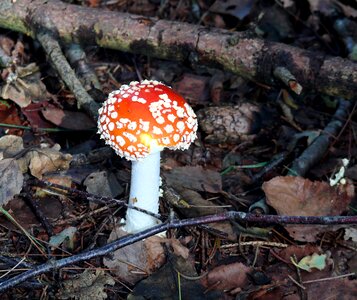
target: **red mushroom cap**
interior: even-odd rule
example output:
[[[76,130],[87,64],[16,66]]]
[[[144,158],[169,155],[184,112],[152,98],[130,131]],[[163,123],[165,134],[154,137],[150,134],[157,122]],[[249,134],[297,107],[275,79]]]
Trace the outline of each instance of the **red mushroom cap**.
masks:
[[[197,119],[193,110],[180,95],[175,92],[169,87],[157,81],[145,80],[141,82],[132,82],[128,85],[123,85],[120,89],[109,94],[108,98],[99,110],[98,131],[103,139],[115,150],[117,154],[129,160],[136,160],[148,156],[151,152],[161,150],[165,147],[172,149],[187,149],[191,143],[195,140],[197,128]]]

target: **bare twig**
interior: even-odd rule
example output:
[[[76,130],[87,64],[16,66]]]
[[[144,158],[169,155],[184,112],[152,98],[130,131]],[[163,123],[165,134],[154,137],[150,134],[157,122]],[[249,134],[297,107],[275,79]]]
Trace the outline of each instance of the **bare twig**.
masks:
[[[52,34],[46,31],[41,31],[37,33],[37,38],[40,43],[49,57],[59,75],[77,99],[78,106],[84,109],[90,115],[96,120],[97,117],[99,106],[86,91],[70,66],[68,62],[63,54],[60,46],[58,41],[52,36]]]
[[[96,257],[108,254],[120,248],[127,246],[143,239],[164,231],[171,229],[189,226],[196,226],[202,224],[212,223],[230,220],[238,220],[248,222],[256,222],[268,224],[317,224],[321,225],[342,224],[357,224],[357,216],[289,216],[267,215],[257,215],[234,211],[230,211],[225,213],[195,218],[172,221],[168,223],[163,223],[138,233],[121,238],[102,247],[65,258],[57,260],[51,260],[28,271],[0,283],[0,292],[13,287],[33,277],[49,271]]]
[[[294,161],[290,170],[289,174],[292,175],[304,176],[308,170],[320,160],[326,152],[330,144],[332,139],[337,135],[343,126],[348,116],[350,107],[353,103],[340,99],[339,105],[332,119],[325,128],[319,137],[317,137],[309,147]]]
[[[29,182],[29,184],[40,187],[49,189],[57,192],[61,192],[59,190],[65,191],[69,193],[73,196],[79,196],[87,200],[95,203],[107,205],[110,204],[116,204],[122,206],[139,211],[154,217],[155,218],[161,220],[162,218],[160,215],[153,213],[135,206],[127,204],[127,202],[125,201],[103,196],[99,196],[86,192],[77,189],[71,188],[46,181],[38,180],[39,179],[34,179]]]
[[[101,86],[96,74],[94,70],[88,65],[85,53],[81,46],[82,45],[72,43],[66,47],[66,55],[70,63],[75,69],[77,75],[83,84],[83,87],[88,91],[93,88],[101,90]]]

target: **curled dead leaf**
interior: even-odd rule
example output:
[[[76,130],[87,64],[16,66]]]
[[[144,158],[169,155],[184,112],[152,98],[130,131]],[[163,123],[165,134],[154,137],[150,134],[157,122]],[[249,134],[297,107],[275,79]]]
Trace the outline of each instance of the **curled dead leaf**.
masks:
[[[56,125],[67,129],[78,130],[83,130],[95,128],[95,124],[93,120],[85,114],[81,112],[63,110],[59,108],[55,107],[47,106],[42,109],[42,113],[45,119],[51,122]]]
[[[5,159],[0,161],[0,206],[7,204],[15,195],[20,193],[23,185],[23,176],[21,171],[15,159]]]
[[[109,285],[114,286],[115,282],[113,278],[106,274],[101,270],[97,270],[94,274],[91,270],[87,269],[80,275],[73,278],[68,279],[64,281],[63,286],[57,295],[58,299],[88,299],[99,300],[106,299],[108,294],[104,291],[105,285]]]
[[[349,181],[344,185],[339,185],[336,187],[331,187],[327,182],[312,181],[300,177],[286,176],[280,176],[272,179],[264,183],[262,187],[267,197],[267,203],[271,206],[281,215],[308,216],[328,216],[339,215],[345,211],[355,194],[353,185]],[[298,240],[311,242],[315,241],[318,234],[338,228],[338,226],[309,226],[287,225],[285,227],[291,236]]]
[[[65,154],[59,151],[58,145],[55,145],[51,148],[47,148],[35,149],[27,152],[26,155],[18,159],[18,162],[23,173],[27,172],[28,169],[30,169],[31,174],[37,178],[41,179],[44,174],[51,172],[62,170],[67,170],[71,161],[72,157],[70,154]]]
[[[164,249],[162,245],[162,239],[156,235],[140,241],[133,244],[117,250],[113,252],[112,257],[104,258],[103,263],[107,267],[119,278],[127,283],[134,284],[152,273],[160,267],[165,261],[165,256]],[[109,237],[108,242],[115,240],[129,233],[123,231],[118,225],[111,233]]]
[[[201,279],[201,283],[204,287],[212,289],[212,288],[217,290],[226,291],[236,290],[238,288],[243,288],[247,283],[248,279],[247,275],[251,270],[251,268],[247,266],[242,263],[233,263],[231,264],[218,266],[211,270],[206,276]]]

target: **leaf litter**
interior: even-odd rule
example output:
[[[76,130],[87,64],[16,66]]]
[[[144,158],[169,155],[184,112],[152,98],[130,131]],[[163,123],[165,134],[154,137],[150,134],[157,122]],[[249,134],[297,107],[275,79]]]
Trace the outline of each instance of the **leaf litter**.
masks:
[[[354,183],[357,177],[355,155],[357,150],[354,135],[355,115],[346,125],[347,129],[335,138],[319,163],[312,168],[305,178],[286,176],[291,163],[305,148],[312,145],[336,109],[336,100],[312,93],[303,86],[303,93],[298,97],[292,92],[299,82],[282,86],[263,86],[224,71],[198,66],[193,69],[180,63],[128,54],[120,56],[109,50],[84,48],[88,56],[85,60],[96,72],[104,90],[96,94],[94,88],[90,92],[101,103],[109,92],[132,80],[155,78],[169,84],[182,93],[198,114],[200,126],[199,137],[189,150],[181,153],[164,152],[162,164],[165,187],[159,211],[166,220],[204,216],[232,210],[247,211],[259,201],[265,208],[253,212],[286,215],[309,216],[355,214],[357,210]],[[27,39],[13,34],[0,36],[0,46],[11,66],[2,69],[0,112],[1,134],[0,142],[1,204],[23,228],[39,239],[42,246],[50,245],[47,251],[33,250],[17,226],[1,217],[1,228],[3,256],[9,262],[12,253],[33,266],[58,257],[64,257],[102,246],[119,238],[117,225],[126,212],[120,205],[92,203],[93,196],[127,199],[131,165],[108,151],[95,135],[95,122],[77,107],[75,99],[42,56],[32,53],[36,46]],[[103,259],[91,259],[73,268],[65,268],[55,275],[48,273],[41,282],[43,288],[14,288],[10,296],[37,298],[55,296],[60,299],[115,299],[122,296],[129,299],[224,299],[245,298],[249,299],[318,298],[353,299],[357,292],[355,275],[357,263],[355,227],[349,226],[274,226],[229,222],[219,222],[167,231],[165,237],[152,237],[110,254]],[[250,28],[260,37],[334,55],[354,57],[354,21],[347,18],[357,13],[354,8],[338,1],[307,1],[312,12],[298,14],[306,9],[301,3],[290,1],[277,2],[260,6],[255,1],[214,1],[210,7],[205,2],[169,1],[147,1],[133,2],[93,0],[81,3],[93,7],[105,6],[111,9],[170,19],[235,30]],[[30,184],[35,177],[68,189],[35,187]],[[337,4],[340,9],[342,27],[336,27],[334,12]],[[272,158],[282,154],[285,159],[275,165],[271,164]],[[335,48],[336,37],[325,28],[333,28],[338,37],[340,50]],[[350,160],[342,171],[340,163],[344,157]],[[43,223],[46,218],[53,230],[52,235]],[[11,269],[15,264],[4,264],[2,268]],[[331,187],[329,179],[337,183]],[[29,198],[34,202],[30,209]],[[243,169],[239,166],[255,166]]]

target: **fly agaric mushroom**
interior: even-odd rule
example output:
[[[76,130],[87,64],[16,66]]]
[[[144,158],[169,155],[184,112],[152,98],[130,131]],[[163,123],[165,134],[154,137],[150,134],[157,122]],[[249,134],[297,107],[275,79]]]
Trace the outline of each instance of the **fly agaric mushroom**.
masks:
[[[160,177],[160,152],[166,147],[173,150],[179,149],[184,150],[196,139],[197,119],[193,110],[180,95],[175,92],[169,87],[157,81],[145,80],[141,82],[134,81],[127,85],[122,85],[120,89],[109,94],[108,98],[99,110],[98,132],[108,145],[112,147],[118,155],[132,161],[131,187],[130,189],[129,204],[157,214],[159,209]],[[126,224],[124,228],[128,233],[134,233],[151,227],[157,224],[158,220],[151,216],[133,209],[128,208],[126,216]]]

